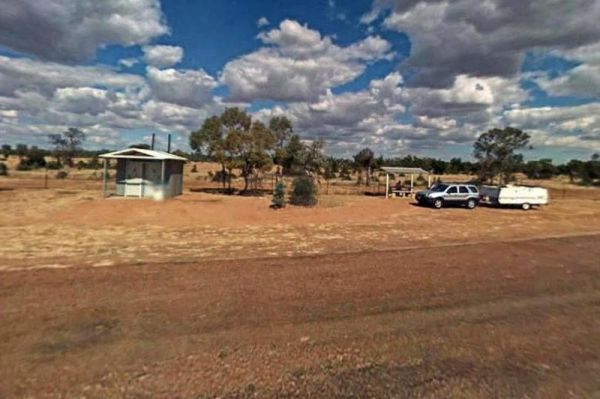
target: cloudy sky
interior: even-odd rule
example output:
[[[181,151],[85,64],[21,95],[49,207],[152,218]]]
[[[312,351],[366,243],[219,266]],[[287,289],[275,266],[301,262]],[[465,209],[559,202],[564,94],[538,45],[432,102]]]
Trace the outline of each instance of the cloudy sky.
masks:
[[[0,0],[0,143],[23,143],[47,146],[46,136],[76,126],[88,133],[86,147],[114,149],[147,139],[150,133],[175,133],[177,147],[187,150],[187,133],[200,127],[205,118],[233,105],[243,107],[263,121],[282,113],[292,118],[297,132],[305,139],[325,138],[330,154],[350,155],[367,146],[390,157],[410,154],[469,158],[474,137],[492,127],[515,126],[530,132],[534,149],[526,151],[526,158],[552,157],[559,162],[573,157],[587,158],[600,148],[600,2],[596,0],[365,0],[361,1],[339,0],[201,0]]]

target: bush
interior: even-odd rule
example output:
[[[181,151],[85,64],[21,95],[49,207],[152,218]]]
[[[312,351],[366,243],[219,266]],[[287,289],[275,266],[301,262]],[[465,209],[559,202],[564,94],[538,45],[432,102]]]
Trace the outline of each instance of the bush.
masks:
[[[283,182],[279,182],[276,186],[274,191],[273,196],[271,207],[275,209],[279,209],[285,207],[285,186]]]
[[[62,166],[59,162],[55,161],[51,161],[46,164],[46,168],[50,170],[58,170],[62,168]]]
[[[4,163],[0,162],[0,176],[7,176],[8,174],[8,168]]]
[[[312,206],[316,205],[317,201],[317,188],[313,178],[308,176],[301,176],[294,179],[292,185],[292,191],[290,199],[290,203],[294,205],[307,206]]]
[[[235,179],[236,177],[232,172],[231,176],[227,171],[223,172],[224,171],[220,170],[218,171],[212,175],[212,181],[215,182],[220,182],[227,181],[230,179]]]
[[[196,173],[198,172],[197,165],[195,164],[193,164],[191,171],[191,173]]]
[[[56,175],[56,179],[63,179],[67,178],[68,174],[68,172],[64,170],[60,170]]]

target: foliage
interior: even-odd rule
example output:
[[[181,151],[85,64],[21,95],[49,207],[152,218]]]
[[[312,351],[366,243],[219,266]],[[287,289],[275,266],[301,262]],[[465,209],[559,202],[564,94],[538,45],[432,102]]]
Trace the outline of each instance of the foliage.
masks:
[[[294,205],[305,206],[313,206],[317,204],[317,188],[313,177],[309,176],[299,176],[294,179],[292,185],[292,192],[290,198],[290,203]]]
[[[528,161],[523,167],[523,172],[531,179],[549,179],[553,177],[558,173],[558,169],[552,163],[552,159],[539,159],[541,160]]]
[[[52,134],[48,135],[50,142],[55,148],[55,155],[57,159],[62,159],[65,164],[72,167],[73,165],[73,159],[81,149],[80,147],[85,139],[85,133],[79,129],[71,127],[61,134]]]
[[[7,176],[8,174],[8,168],[5,163],[0,162],[0,176]]]
[[[35,146],[30,147],[32,148],[27,149],[25,153],[27,155],[22,157],[18,165],[17,164],[17,169],[22,171],[27,170],[31,170],[45,167],[46,165],[45,155],[46,153],[45,151]]]
[[[371,173],[371,169],[374,165],[374,159],[375,159],[373,151],[369,148],[365,148],[357,153],[354,157],[354,161],[356,166],[359,173],[358,184],[360,185],[362,178],[362,173],[366,171],[366,185],[370,186]]]
[[[13,153],[13,151],[12,146],[7,144],[3,144],[1,148],[1,151],[5,158],[9,158],[7,157]]]
[[[275,187],[274,191],[273,196],[271,207],[275,209],[279,209],[285,207],[285,186],[283,182],[278,182]]]
[[[269,169],[272,165],[272,159],[269,155],[269,152],[274,149],[276,138],[272,131],[267,128],[264,124],[258,121],[254,121],[248,128],[237,128],[232,130],[227,136],[225,142],[225,148],[227,152],[231,157],[231,162],[238,168],[239,168],[244,179],[244,188],[242,192],[247,192],[248,190],[251,177],[255,177],[254,181],[258,180],[258,173]]]
[[[137,144],[133,144],[129,146],[129,148],[136,149],[151,149],[151,146],[145,143],[139,143]]]
[[[197,173],[198,171],[197,165],[194,162],[193,166],[192,164],[191,173]]]
[[[57,172],[55,176],[57,180],[58,179],[63,179],[67,178],[68,174],[68,172],[64,170],[61,170]]]
[[[287,117],[283,116],[276,116],[271,119],[269,123],[269,128],[274,134],[276,138],[276,148],[283,148],[291,136],[293,132],[293,128],[292,123]]]
[[[63,165],[56,161],[46,162],[46,168],[50,170],[58,170],[62,168],[63,166]]]
[[[508,182],[512,173],[514,173],[519,165],[522,161],[522,157],[514,152],[528,145],[530,136],[526,133],[518,129],[510,127],[502,129],[492,129],[487,132],[480,135],[474,144],[474,150],[473,155],[479,162],[479,177],[481,181],[493,181],[496,176],[500,176],[504,182]]]

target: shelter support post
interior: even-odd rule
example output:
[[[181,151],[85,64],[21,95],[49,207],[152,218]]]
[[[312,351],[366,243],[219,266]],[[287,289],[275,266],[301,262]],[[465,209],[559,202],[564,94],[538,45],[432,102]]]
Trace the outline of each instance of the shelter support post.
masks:
[[[389,173],[386,172],[386,192],[385,190],[386,199],[390,198],[389,197]]]
[[[432,175],[428,174],[428,188],[432,187],[431,186],[431,176]]]
[[[161,163],[161,189],[164,193],[165,186],[165,178],[166,172],[165,174],[166,165],[164,160],[162,160]]]
[[[414,176],[411,172],[411,191],[410,189],[411,194],[413,193],[414,181]]]
[[[105,159],[103,161],[103,197],[106,198],[107,194],[107,179],[108,165],[108,161],[109,160]]]

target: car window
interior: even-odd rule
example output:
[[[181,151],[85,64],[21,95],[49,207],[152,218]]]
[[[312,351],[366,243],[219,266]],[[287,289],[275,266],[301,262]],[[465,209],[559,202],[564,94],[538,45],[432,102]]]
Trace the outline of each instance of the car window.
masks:
[[[478,192],[478,191],[477,187],[473,186],[468,186],[469,190],[473,193],[477,194]]]
[[[452,186],[445,192],[448,194],[453,194],[457,193],[457,188],[456,186]]]
[[[460,193],[464,193],[468,194],[469,192],[466,186],[459,186],[459,191]]]
[[[433,192],[443,192],[448,186],[449,185],[442,184],[438,184],[434,186],[430,189]]]

